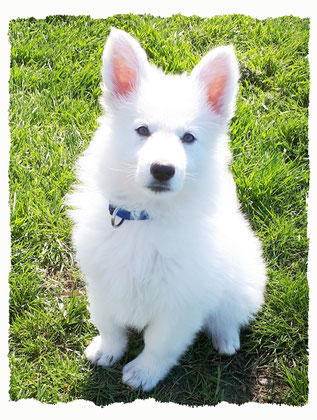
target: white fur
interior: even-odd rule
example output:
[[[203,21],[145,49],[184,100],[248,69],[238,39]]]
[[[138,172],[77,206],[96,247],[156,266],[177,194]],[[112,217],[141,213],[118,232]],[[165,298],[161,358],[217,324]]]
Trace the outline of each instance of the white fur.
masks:
[[[233,114],[235,98],[238,87],[238,66],[232,47],[220,47],[207,54],[189,75],[171,76],[150,65],[143,50],[135,40],[123,31],[113,29],[106,44],[103,63],[104,96],[105,114],[100,120],[100,126],[88,148],[78,162],[78,177],[81,184],[69,197],[69,203],[75,208],[70,212],[75,224],[73,239],[79,263],[87,283],[92,319],[100,333],[86,350],[87,357],[94,363],[107,366],[117,361],[124,353],[126,345],[125,329],[130,326],[144,331],[144,349],[138,357],[123,368],[123,381],[134,388],[141,386],[146,391],[150,390],[163,378],[193,340],[197,332],[204,327],[210,333],[215,348],[221,353],[232,355],[239,347],[239,328],[251,320],[262,304],[266,275],[260,244],[240,211],[233,180],[228,168],[230,157],[226,132],[228,123]],[[175,175],[170,181],[170,191],[155,193],[147,188],[153,179],[149,168],[153,162],[175,165]],[[139,221],[126,221],[117,229],[111,227],[108,202],[130,210],[147,210],[151,220]],[[217,109],[208,101],[207,90],[218,84],[220,97],[216,98]],[[119,75],[113,64],[115,55],[120,55],[120,65],[127,66],[129,71]],[[140,137],[134,130],[143,125],[148,126],[152,135],[146,138]],[[186,131],[192,133],[197,139],[193,144],[185,144],[180,139]],[[131,83],[118,86],[127,74],[131,75]]]

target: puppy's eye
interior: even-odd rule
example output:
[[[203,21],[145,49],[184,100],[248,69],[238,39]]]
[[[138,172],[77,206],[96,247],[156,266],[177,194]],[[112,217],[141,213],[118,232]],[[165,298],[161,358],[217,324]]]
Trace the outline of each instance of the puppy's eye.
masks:
[[[188,133],[185,133],[181,139],[184,143],[193,143],[196,139],[193,134],[186,132]]]
[[[145,126],[141,126],[137,128],[136,131],[139,135],[144,137],[148,137],[150,136],[150,132],[148,127]]]

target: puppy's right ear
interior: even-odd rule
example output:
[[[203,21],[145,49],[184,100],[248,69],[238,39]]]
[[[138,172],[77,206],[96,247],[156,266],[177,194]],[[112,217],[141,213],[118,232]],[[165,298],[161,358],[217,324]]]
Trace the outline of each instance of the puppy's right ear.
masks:
[[[149,64],[145,52],[137,41],[127,33],[116,28],[112,28],[106,44],[103,56],[103,66],[102,71],[103,81],[106,89],[110,94],[111,98],[118,102],[127,97],[135,91],[138,87],[142,78],[146,76],[147,68]]]

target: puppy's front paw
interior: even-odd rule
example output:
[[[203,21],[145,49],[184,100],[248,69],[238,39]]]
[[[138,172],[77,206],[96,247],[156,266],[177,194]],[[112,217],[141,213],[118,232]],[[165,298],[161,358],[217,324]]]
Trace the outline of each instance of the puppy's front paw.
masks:
[[[159,381],[164,378],[168,371],[168,367],[159,367],[157,363],[153,359],[151,363],[150,361],[145,361],[145,360],[141,353],[138,357],[123,367],[123,376],[122,378],[123,382],[133,388],[142,387],[143,391],[149,391],[154,388]]]
[[[234,333],[223,335],[212,336],[212,340],[214,348],[221,354],[229,356],[233,355],[240,347],[240,343],[239,334],[236,330]]]
[[[121,358],[124,353],[125,349],[125,344],[120,345],[106,344],[102,342],[101,336],[96,336],[89,345],[86,349],[85,353],[87,358],[89,359],[91,363],[96,364],[100,366],[111,366]]]

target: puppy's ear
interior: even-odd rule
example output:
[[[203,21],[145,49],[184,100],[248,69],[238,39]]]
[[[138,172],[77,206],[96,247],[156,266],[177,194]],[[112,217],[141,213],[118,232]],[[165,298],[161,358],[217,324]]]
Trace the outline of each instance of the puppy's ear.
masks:
[[[130,95],[138,86],[142,77],[146,75],[148,63],[145,51],[141,47],[140,45],[134,38],[124,31],[112,28],[106,44],[103,56],[103,67],[102,71],[103,81],[107,91],[108,91],[115,100],[119,100]]]
[[[217,47],[208,53],[196,66],[193,70],[190,77],[198,81],[198,82],[202,87],[208,104],[215,114],[225,119],[230,119],[233,115],[235,103],[235,99],[238,88],[239,71],[236,57],[234,51],[233,46]]]

